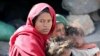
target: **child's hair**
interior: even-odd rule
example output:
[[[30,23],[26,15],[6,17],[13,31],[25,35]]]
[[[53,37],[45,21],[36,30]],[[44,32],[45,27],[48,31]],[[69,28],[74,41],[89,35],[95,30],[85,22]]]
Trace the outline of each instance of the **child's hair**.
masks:
[[[67,37],[68,36],[83,36],[81,37],[85,36],[85,35],[82,29],[80,28],[69,26],[69,27],[65,29]]]
[[[35,17],[32,21],[33,22],[33,26],[35,26],[36,21],[38,17],[40,15],[45,12],[48,12],[49,14],[49,10],[50,9],[46,8],[40,12],[39,15],[36,16]]]

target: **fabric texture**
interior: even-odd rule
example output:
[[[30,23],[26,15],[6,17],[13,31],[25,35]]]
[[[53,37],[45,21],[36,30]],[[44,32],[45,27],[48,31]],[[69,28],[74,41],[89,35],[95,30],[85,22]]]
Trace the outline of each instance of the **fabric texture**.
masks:
[[[69,24],[66,23],[68,23],[67,19],[62,15],[60,14],[56,14],[56,22],[59,23],[63,23],[65,26]]]
[[[86,49],[82,50],[74,48],[71,50],[73,55],[74,56],[94,56],[99,50],[99,48],[98,47],[94,47],[96,48]]]

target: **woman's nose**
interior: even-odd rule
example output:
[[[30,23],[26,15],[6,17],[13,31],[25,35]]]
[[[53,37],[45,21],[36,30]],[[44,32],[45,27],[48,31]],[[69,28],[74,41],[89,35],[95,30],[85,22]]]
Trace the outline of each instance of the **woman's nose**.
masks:
[[[45,27],[49,25],[48,24],[47,22],[43,22],[45,23],[43,24]]]

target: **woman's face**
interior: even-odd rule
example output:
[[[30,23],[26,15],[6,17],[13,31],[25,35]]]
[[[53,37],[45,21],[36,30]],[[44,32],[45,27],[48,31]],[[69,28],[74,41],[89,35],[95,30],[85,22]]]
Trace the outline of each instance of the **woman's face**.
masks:
[[[65,35],[65,29],[63,24],[62,23],[58,23],[56,26],[56,27],[53,33],[55,37],[56,36],[57,38],[57,36],[62,37],[66,36]]]
[[[35,28],[41,33],[44,34],[48,34],[50,32],[52,25],[52,19],[51,15],[47,12],[43,12],[43,13],[39,15],[37,19],[35,24]]]

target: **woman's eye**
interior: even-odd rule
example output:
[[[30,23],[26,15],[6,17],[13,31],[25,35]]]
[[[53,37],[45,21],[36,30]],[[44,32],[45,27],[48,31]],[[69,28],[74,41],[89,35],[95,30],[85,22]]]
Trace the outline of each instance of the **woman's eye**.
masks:
[[[44,22],[42,20],[39,22]]]
[[[51,20],[48,20],[48,22],[51,22]]]
[[[45,22],[43,21],[45,20],[40,20],[41,23]]]

